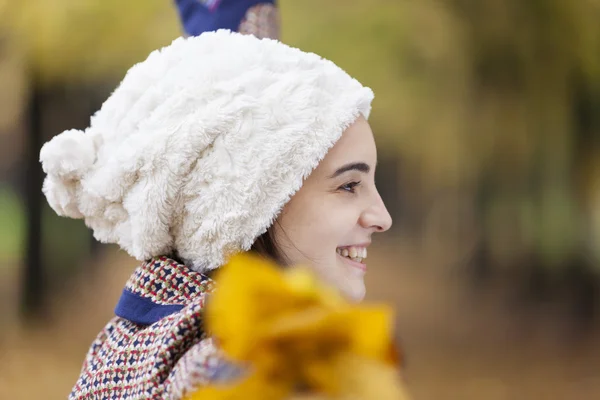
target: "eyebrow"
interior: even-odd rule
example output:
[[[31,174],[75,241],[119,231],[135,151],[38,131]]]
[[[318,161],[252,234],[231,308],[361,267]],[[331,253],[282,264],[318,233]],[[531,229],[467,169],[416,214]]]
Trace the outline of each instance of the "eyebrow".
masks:
[[[354,163],[350,163],[343,166],[336,170],[329,178],[334,178],[346,172],[354,170],[364,173],[368,173],[371,169],[369,165],[363,162],[356,162]]]

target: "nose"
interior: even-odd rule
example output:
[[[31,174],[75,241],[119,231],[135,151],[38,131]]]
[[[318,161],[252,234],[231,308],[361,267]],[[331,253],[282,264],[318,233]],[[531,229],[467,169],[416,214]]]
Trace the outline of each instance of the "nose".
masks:
[[[376,232],[384,232],[390,229],[392,225],[392,219],[378,191],[375,191],[374,195],[367,208],[363,212],[361,216],[360,223],[364,228],[370,229]]]

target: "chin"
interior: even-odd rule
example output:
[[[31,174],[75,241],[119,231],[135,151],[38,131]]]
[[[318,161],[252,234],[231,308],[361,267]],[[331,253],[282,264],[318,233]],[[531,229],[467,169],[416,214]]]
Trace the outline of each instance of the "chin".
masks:
[[[364,298],[366,294],[366,290],[365,285],[363,281],[359,282],[353,282],[340,290],[343,296],[352,302],[357,302],[355,303],[361,302]]]
[[[365,272],[361,269],[349,264],[338,255],[338,258],[332,262],[317,264],[315,263],[309,264],[322,282],[337,290],[339,294],[347,300],[354,303],[360,302],[364,299],[366,292],[364,277]]]

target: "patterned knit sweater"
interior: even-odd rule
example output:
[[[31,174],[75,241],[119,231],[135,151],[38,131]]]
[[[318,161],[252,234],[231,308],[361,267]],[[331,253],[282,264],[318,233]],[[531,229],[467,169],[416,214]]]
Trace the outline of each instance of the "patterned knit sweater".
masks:
[[[214,288],[214,281],[166,257],[160,257],[143,263],[129,279],[115,310],[116,315],[101,332],[93,343],[88,353],[79,378],[70,395],[69,399],[179,399],[188,391],[211,380],[216,371],[223,365],[221,355],[214,345],[211,338],[207,338],[202,329],[202,313],[206,297]]]

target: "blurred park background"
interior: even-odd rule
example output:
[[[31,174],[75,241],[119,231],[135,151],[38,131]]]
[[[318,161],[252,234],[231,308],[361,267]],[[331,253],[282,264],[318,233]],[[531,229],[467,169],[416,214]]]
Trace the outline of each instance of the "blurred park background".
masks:
[[[394,228],[370,252],[369,299],[392,302],[398,313],[398,337],[407,356],[405,379],[415,400],[437,399],[600,399],[600,42],[600,0],[327,0],[280,0],[282,41],[331,59],[377,93],[371,120],[379,147],[378,186],[395,220]],[[0,375],[0,399],[63,399],[72,388],[89,344],[110,317],[125,281],[138,263],[113,246],[96,243],[82,222],[59,218],[48,207],[40,192],[42,173],[37,161],[40,145],[65,129],[87,127],[91,113],[98,109],[131,65],[183,33],[176,11],[170,0],[0,0]]]

